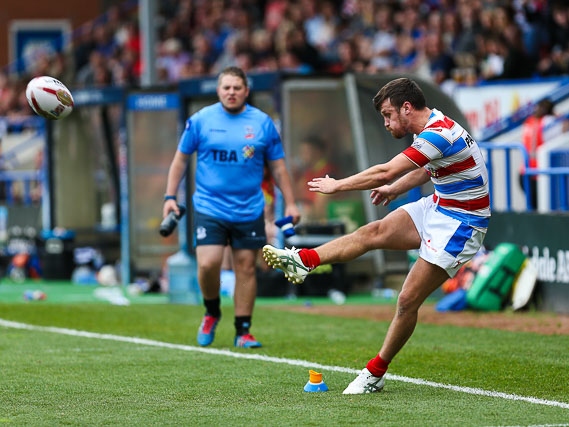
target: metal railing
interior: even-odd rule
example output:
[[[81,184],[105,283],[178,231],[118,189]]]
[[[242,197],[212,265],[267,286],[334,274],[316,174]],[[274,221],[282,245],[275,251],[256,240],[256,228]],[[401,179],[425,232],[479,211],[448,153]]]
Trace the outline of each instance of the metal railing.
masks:
[[[530,181],[531,177],[545,176],[549,178],[549,187],[554,189],[556,194],[551,199],[549,208],[552,210],[565,211],[569,211],[568,196],[569,167],[529,168],[529,155],[524,145],[518,142],[506,143],[482,142],[478,144],[482,150],[487,152],[486,161],[488,172],[490,200],[492,209],[495,209],[495,203],[496,183],[494,179],[495,173],[494,167],[495,163],[492,154],[497,151],[503,152],[504,156],[503,165],[498,165],[503,172],[505,177],[505,211],[512,211],[512,192],[513,188],[512,183],[512,152],[519,151],[522,157],[522,163],[524,167],[524,173],[521,175],[522,183],[525,194],[526,210],[531,211],[536,210],[537,206],[533,206],[530,189]],[[555,205],[552,201],[556,201]]]
[[[550,207],[552,210],[569,211],[568,196],[568,187],[567,183],[569,178],[569,167],[553,167],[549,168],[530,168],[526,169],[525,176],[529,183],[529,176],[548,176],[550,180],[549,183],[549,187],[553,194],[550,200]]]

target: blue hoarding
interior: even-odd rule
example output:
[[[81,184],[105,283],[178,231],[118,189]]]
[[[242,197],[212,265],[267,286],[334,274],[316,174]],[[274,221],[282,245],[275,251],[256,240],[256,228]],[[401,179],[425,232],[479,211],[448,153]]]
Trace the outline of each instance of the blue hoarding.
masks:
[[[68,43],[71,26],[68,20],[16,20],[11,23],[10,28],[10,57],[13,71],[20,73],[28,72],[32,71],[38,60],[44,56],[50,56],[55,53],[62,52]]]

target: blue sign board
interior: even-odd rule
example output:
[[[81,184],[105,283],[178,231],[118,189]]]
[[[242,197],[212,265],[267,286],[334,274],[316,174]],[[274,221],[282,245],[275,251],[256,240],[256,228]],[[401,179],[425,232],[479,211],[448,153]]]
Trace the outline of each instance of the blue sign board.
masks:
[[[146,93],[142,94],[132,94],[127,97],[127,109],[137,111],[152,111],[174,109],[178,109],[180,105],[179,97],[177,93]]]
[[[23,73],[32,71],[37,61],[45,55],[49,56],[63,51],[67,44],[71,28],[69,21],[65,20],[14,20],[10,26],[10,47],[12,70],[18,73]]]
[[[105,87],[103,88],[77,89],[72,92],[74,100],[75,107],[88,106],[97,106],[109,104],[119,103],[123,102],[124,92],[124,88],[112,87]]]

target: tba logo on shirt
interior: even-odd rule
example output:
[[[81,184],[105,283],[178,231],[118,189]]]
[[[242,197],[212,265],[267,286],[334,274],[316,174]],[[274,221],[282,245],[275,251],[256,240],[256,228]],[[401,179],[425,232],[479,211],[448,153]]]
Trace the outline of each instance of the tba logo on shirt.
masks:
[[[212,150],[211,150],[213,157],[213,161],[218,162],[225,163],[238,162],[238,159],[237,154],[235,150],[222,150],[214,149]]]

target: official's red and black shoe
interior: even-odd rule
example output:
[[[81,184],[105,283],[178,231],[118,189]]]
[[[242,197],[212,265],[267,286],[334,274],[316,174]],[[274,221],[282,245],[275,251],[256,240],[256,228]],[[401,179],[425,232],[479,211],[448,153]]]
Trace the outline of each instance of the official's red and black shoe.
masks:
[[[205,315],[199,328],[197,336],[197,341],[200,346],[209,346],[213,342],[215,335],[215,330],[220,319],[220,317]]]
[[[234,346],[240,348],[258,348],[262,346],[261,343],[256,340],[250,333],[244,335],[238,336],[235,337]]]

